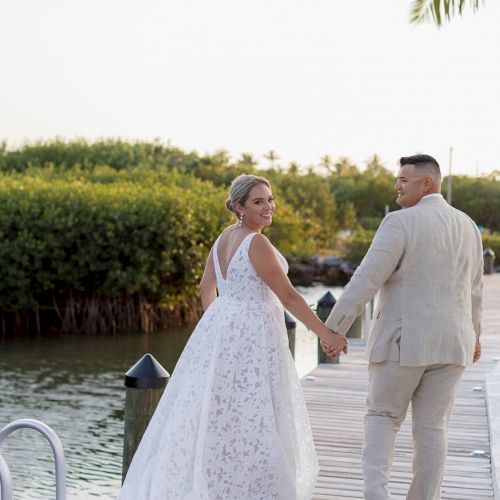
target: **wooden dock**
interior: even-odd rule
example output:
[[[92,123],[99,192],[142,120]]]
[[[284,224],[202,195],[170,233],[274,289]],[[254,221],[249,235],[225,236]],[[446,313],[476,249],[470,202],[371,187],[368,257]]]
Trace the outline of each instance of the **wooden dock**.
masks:
[[[363,499],[362,486],[361,452],[363,433],[363,422],[367,389],[367,363],[364,359],[364,345],[351,345],[350,352],[338,365],[320,365],[306,376],[302,382],[321,468],[320,476],[316,485],[314,500],[324,500]],[[442,489],[442,499],[477,500],[494,499],[492,471],[490,456],[490,442],[485,391],[485,376],[493,371],[500,358],[500,273],[484,277],[485,295],[482,343],[483,353],[480,361],[467,369],[459,385],[450,424],[448,455]],[[410,410],[398,436],[390,485],[390,490],[394,498],[405,498],[411,478],[412,446]],[[484,451],[486,456],[476,456],[471,453],[478,450]]]

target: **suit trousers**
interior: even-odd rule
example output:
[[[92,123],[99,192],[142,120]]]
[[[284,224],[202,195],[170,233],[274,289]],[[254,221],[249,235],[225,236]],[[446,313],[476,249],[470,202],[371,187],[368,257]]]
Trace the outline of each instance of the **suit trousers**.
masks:
[[[364,495],[367,500],[389,500],[388,485],[393,458],[396,435],[406,415],[410,400],[412,405],[413,457],[413,479],[406,498],[410,500],[439,500],[441,484],[447,452],[447,433],[449,420],[457,385],[464,371],[464,366],[449,364],[425,366],[401,366],[397,361],[369,363],[369,386],[365,419],[365,435],[363,449]]]

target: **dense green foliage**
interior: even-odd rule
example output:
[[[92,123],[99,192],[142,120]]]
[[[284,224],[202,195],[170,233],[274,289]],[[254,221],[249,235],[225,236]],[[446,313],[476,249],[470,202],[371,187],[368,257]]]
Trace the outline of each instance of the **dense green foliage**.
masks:
[[[486,228],[496,231],[500,231],[500,181],[492,177],[472,178],[464,176],[453,176],[452,197],[452,201],[453,205],[466,213],[478,224]],[[443,182],[444,192],[446,198],[446,191],[447,181]]]
[[[165,318],[193,319],[198,312],[197,287],[210,246],[221,229],[232,220],[223,205],[229,184],[239,173],[255,173],[271,179],[278,209],[272,226],[265,231],[286,256],[303,256],[320,253],[329,253],[357,262],[361,260],[387,208],[395,210],[394,176],[373,156],[362,173],[348,158],[341,158],[334,164],[326,154],[317,168],[303,169],[294,163],[286,170],[276,164],[276,153],[266,155],[273,167],[266,170],[257,168],[257,163],[249,153],[232,162],[224,150],[204,156],[159,143],[111,141],[107,140],[93,143],[57,141],[27,145],[14,151],[0,146],[0,330],[44,330],[44,324],[65,330],[100,331],[127,329],[151,330],[165,323]],[[494,234],[500,227],[500,183],[496,179],[455,177],[453,188],[453,204],[491,231],[485,231],[485,246],[491,246],[500,255],[499,237]]]
[[[146,316],[138,311],[157,308],[156,314],[169,311],[184,314],[192,302],[207,253],[207,245],[213,240],[228,217],[223,207],[224,192],[208,183],[175,174],[164,175],[160,184],[154,177],[142,176],[141,183],[119,176],[110,184],[110,172],[103,172],[103,182],[98,182],[98,173],[94,172],[90,181],[80,177],[53,178],[53,174],[3,177],[0,193],[0,308],[3,312],[32,311],[48,308],[56,312],[66,330],[96,330],[91,324],[85,327],[92,308],[101,307],[103,296],[110,300],[108,306],[123,314],[132,300],[134,315]],[[149,329],[142,319],[128,323],[141,329]],[[108,317],[107,328],[112,320]]]
[[[79,179],[53,179],[49,181],[40,177],[4,178],[0,192],[0,256],[4,264],[0,268],[0,308],[14,309],[33,306],[36,294],[55,287],[56,283],[71,283],[76,290],[89,290],[114,296],[142,291],[152,300],[179,300],[179,289],[190,291],[190,285],[199,281],[202,259],[206,254],[207,242],[211,242],[227,217],[221,207],[222,196],[220,190],[194,179],[188,180],[175,175],[168,175],[168,185],[148,182],[138,183],[120,179],[111,184],[92,183]]]
[[[0,172],[24,172],[33,167],[51,168],[56,172],[77,170],[90,173],[97,167],[106,166],[115,171],[152,170],[159,172],[175,171],[181,174],[190,174],[200,179],[207,180],[226,189],[232,179],[241,172],[256,173],[267,176],[272,180],[279,201],[284,200],[300,214],[307,210],[307,219],[318,217],[322,225],[326,215],[337,228],[347,228],[354,222],[348,216],[346,221],[344,216],[347,204],[354,208],[356,219],[361,221],[366,218],[382,218],[387,204],[390,210],[396,210],[394,190],[394,174],[382,165],[376,155],[367,162],[366,169],[362,172],[346,158],[342,158],[334,165],[323,158],[318,168],[309,167],[309,173],[299,176],[300,166],[293,164],[286,170],[276,166],[269,170],[258,169],[256,160],[250,154],[243,154],[238,161],[232,161],[223,149],[211,155],[200,156],[197,152],[185,152],[178,148],[156,142],[137,142],[133,143],[116,140],[106,140],[90,143],[83,141],[67,142],[57,140],[47,143],[30,144],[13,151],[0,148]],[[495,176],[476,178],[454,176],[453,181],[453,205],[469,214],[477,223],[496,231],[500,230],[500,182]],[[327,203],[332,210],[325,214],[325,195],[334,197]],[[445,196],[447,183],[445,177],[443,184]],[[323,171],[326,175],[319,175],[316,171]],[[140,180],[140,172],[135,179]]]

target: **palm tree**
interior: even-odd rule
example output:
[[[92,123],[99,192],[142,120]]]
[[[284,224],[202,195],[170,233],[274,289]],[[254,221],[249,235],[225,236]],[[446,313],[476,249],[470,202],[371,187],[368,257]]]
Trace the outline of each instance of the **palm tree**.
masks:
[[[324,156],[320,158],[320,161],[319,166],[325,169],[329,175],[333,173],[333,162],[331,157],[327,154],[324,155]]]
[[[410,13],[410,23],[421,23],[427,21],[432,18],[435,24],[439,27],[443,24],[444,21],[450,21],[453,16],[462,15],[467,0],[413,0]],[[468,0],[474,14],[479,9],[480,3],[485,3],[478,0]]]
[[[276,169],[276,163],[280,158],[276,153],[274,150],[271,150],[262,156],[270,162],[270,168],[274,169],[275,167]]]
[[[366,167],[365,172],[369,173],[375,176],[383,174],[386,175],[390,175],[391,173],[385,166],[382,162],[380,158],[377,154],[373,154],[366,162]]]
[[[238,162],[240,165],[252,168],[256,166],[257,162],[253,155],[250,153],[241,153],[241,156]]]
[[[288,169],[288,173],[292,175],[296,175],[298,174],[300,169],[300,165],[296,162],[293,162],[293,161],[289,163]]]
[[[343,156],[344,157],[340,157],[334,165],[335,170],[337,175],[342,176],[353,176],[359,174],[359,171],[356,165],[347,157]]]

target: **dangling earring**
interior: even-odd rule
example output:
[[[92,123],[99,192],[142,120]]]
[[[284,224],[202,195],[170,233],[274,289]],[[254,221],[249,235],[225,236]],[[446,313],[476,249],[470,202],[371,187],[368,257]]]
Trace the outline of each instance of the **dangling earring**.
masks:
[[[238,227],[242,227],[243,223],[243,216],[242,214],[238,214],[238,220],[239,218]]]

